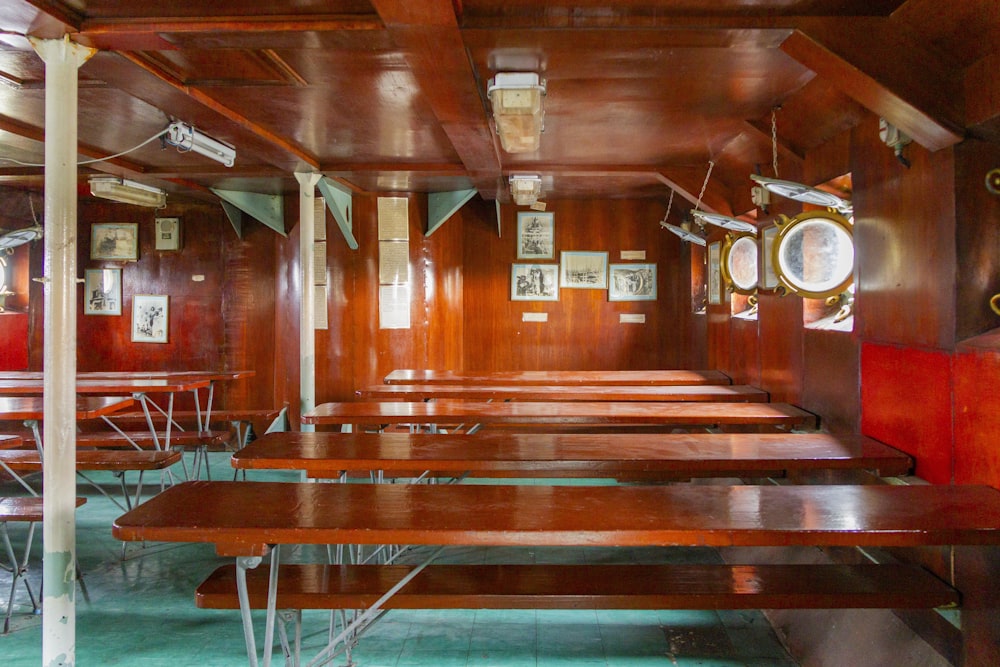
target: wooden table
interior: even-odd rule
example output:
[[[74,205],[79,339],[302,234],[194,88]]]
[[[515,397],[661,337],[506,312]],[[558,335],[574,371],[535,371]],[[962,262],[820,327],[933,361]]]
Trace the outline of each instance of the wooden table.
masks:
[[[196,542],[214,544],[218,555],[237,557],[237,584],[250,665],[257,665],[257,651],[245,574],[271,551],[269,592],[264,647],[272,646],[280,557],[276,544],[385,544],[503,546],[907,546],[1000,544],[1000,491],[984,486],[608,486],[386,485],[197,481],[175,486],[119,517],[113,525],[113,536],[126,541]],[[265,650],[264,665],[270,661],[270,649]]]
[[[577,371],[498,371],[490,372],[399,369],[391,372],[383,378],[386,384],[469,384],[532,385],[639,385],[662,386],[685,385],[731,385],[731,378],[720,371],[710,370]]]
[[[768,402],[769,394],[761,389],[744,385],[669,385],[665,386],[629,385],[527,385],[419,384],[384,384],[371,386],[356,392],[358,396],[365,399],[392,400],[422,400],[445,399],[542,401],[658,401],[677,402],[688,401],[719,402]]]
[[[907,474],[913,465],[909,455],[861,435],[801,434],[530,434],[485,432],[474,435],[462,435],[282,432],[265,434],[231,457],[233,468],[305,470],[312,477],[335,477],[345,470],[379,470],[391,474],[410,474],[425,470],[454,475],[466,473],[502,476],[593,477],[646,475],[661,476],[772,476],[788,470],[823,469],[871,469],[885,476]]]
[[[782,403],[707,403],[631,402],[503,402],[495,403],[455,400],[439,400],[432,402],[359,402],[325,403],[302,415],[302,422],[309,424],[530,424],[611,426],[618,425],[708,425],[815,426],[815,416],[794,406]]]

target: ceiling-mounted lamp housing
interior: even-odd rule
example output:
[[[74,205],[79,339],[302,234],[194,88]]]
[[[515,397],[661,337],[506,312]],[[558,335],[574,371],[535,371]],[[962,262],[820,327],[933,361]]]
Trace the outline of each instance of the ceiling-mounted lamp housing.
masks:
[[[542,99],[546,90],[545,85],[536,73],[498,73],[489,83],[488,92],[502,148],[509,153],[524,153],[537,151],[540,145],[540,135],[543,130],[543,119],[544,113]]]
[[[690,213],[696,221],[703,224],[709,224],[735,231],[747,233],[756,233],[756,227],[751,223],[728,216],[698,210],[694,210]]]
[[[845,215],[851,215],[853,208],[851,201],[838,196],[834,194],[795,182],[770,178],[751,173],[750,178],[769,191],[780,196],[800,202],[826,207]]]
[[[516,174],[509,177],[510,191],[515,203],[520,206],[530,206],[536,203],[541,194],[541,177],[537,175]]]
[[[166,194],[163,190],[136,182],[111,176],[94,176],[89,179],[90,189],[93,196],[123,203],[156,208],[162,208],[166,206]]]
[[[211,137],[203,133],[192,126],[181,122],[174,122],[168,127],[164,140],[169,145],[177,147],[180,151],[191,151],[210,158],[228,167],[232,167],[234,163],[236,154],[234,147]]]

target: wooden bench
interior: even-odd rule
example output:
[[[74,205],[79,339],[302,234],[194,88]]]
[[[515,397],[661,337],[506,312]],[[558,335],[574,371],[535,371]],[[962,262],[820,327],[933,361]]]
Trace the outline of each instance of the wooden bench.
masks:
[[[20,497],[0,497],[0,539],[4,544],[3,555],[7,559],[7,563],[0,563],[1,568],[11,573],[11,582],[4,622],[4,635],[9,632],[18,582],[23,582],[32,606],[32,613],[38,614],[39,602],[26,577],[29,567],[35,524],[43,520],[43,498],[35,496],[29,497]],[[18,557],[11,541],[8,529],[8,523],[28,523],[28,529],[22,556]],[[87,499],[77,497],[76,507],[83,505]]]
[[[136,471],[140,474],[136,485],[135,502],[138,503],[141,496],[143,472],[151,470],[163,470],[180,461],[182,457],[181,451],[142,451],[129,449],[111,451],[105,450],[77,450],[76,455],[76,469],[81,477],[122,509],[126,510],[133,505],[126,483],[125,472]],[[16,473],[28,473],[42,471],[43,461],[37,450],[0,450],[0,465]],[[110,495],[98,484],[85,475],[83,471],[110,471],[118,478],[124,500],[124,504]]]
[[[708,370],[574,371],[446,371],[398,369],[385,376],[383,381],[387,384],[491,384],[514,385],[595,385],[601,384],[665,386],[710,384],[723,385],[731,384],[731,378],[720,371]]]
[[[449,476],[538,477],[605,477],[663,479],[715,476],[776,477],[792,470],[869,470],[886,477],[907,474],[912,468],[912,459],[902,452],[865,436],[818,433],[753,434],[576,434],[568,435],[483,432],[473,435],[386,433],[317,433],[287,432],[266,434],[232,456],[231,463],[237,469],[278,469],[305,470],[311,477],[336,477],[344,471],[380,471],[389,476],[415,476],[426,470]]]
[[[370,386],[356,392],[358,398],[384,400],[432,400],[441,399],[543,401],[642,401],[763,402],[769,401],[769,394],[761,389],[745,385],[644,386],[640,385],[521,385],[431,384],[383,384]]]
[[[931,608],[958,605],[959,593],[919,566],[899,564],[839,565],[738,565],[694,564],[667,565],[483,564],[472,565],[429,565],[382,605],[386,609],[477,608],[502,609],[679,609],[836,608]],[[367,609],[414,568],[407,565],[356,565],[282,564],[276,607],[283,609]],[[217,568],[196,590],[195,599],[199,608],[239,609],[235,564]],[[270,569],[266,565],[246,572],[251,608],[266,609]]]

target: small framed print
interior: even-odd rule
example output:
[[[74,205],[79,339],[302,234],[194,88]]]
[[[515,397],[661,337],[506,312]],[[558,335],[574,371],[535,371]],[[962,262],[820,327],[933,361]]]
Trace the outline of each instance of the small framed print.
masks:
[[[511,301],[558,301],[559,275],[559,264],[513,264],[511,275]]]
[[[169,316],[168,309],[168,295],[135,295],[133,299],[132,314],[132,333],[131,338],[132,342],[155,343],[166,343],[168,339]]]
[[[181,235],[182,228],[180,218],[174,217],[168,218],[155,218],[155,249],[163,251],[173,251],[180,250],[182,242]]]
[[[84,288],[84,315],[121,315],[121,300],[122,296],[121,275],[121,269],[86,269],[85,273]]]
[[[709,305],[720,305],[722,301],[721,253],[721,242],[708,243],[707,262],[707,273],[708,301]]]
[[[138,223],[96,223],[91,225],[91,259],[103,260],[138,261]]]
[[[560,286],[567,288],[607,289],[608,252],[574,251],[563,251],[560,258],[561,275]]]
[[[761,236],[761,254],[759,265],[761,270],[760,277],[760,286],[762,290],[775,290],[778,286],[778,280],[773,263],[772,251],[779,229],[776,225],[772,225],[763,229]]]
[[[657,300],[657,281],[656,264],[613,264],[609,266],[609,301],[634,301]]]
[[[554,213],[548,212],[521,211],[517,216],[517,259],[554,259]]]

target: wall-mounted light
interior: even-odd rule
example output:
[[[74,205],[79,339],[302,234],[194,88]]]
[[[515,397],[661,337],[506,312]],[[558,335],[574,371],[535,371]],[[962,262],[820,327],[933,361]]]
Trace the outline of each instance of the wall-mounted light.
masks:
[[[851,215],[853,209],[851,201],[838,196],[834,194],[795,182],[770,178],[751,173],[750,178],[769,191],[780,196],[800,202],[826,207],[845,215]]]
[[[113,176],[96,176],[89,179],[90,188],[93,196],[123,203],[156,208],[162,208],[166,206],[166,192],[157,188],[132,181],[118,178]]]
[[[509,177],[510,188],[512,197],[517,205],[522,206],[529,206],[536,203],[541,194],[541,177],[537,175],[516,174]]]
[[[540,82],[538,75],[534,73],[499,73],[489,83],[488,92],[502,148],[509,153],[521,153],[538,151],[540,143],[540,135],[543,130],[543,111],[542,99],[546,90],[544,82]]]
[[[232,167],[234,163],[236,154],[234,147],[211,137],[205,134],[188,124],[174,121],[168,128],[164,140],[169,145],[175,146],[182,151],[191,151],[210,158],[228,167]]]
[[[703,224],[709,224],[734,231],[749,233],[756,233],[756,227],[751,223],[724,215],[697,210],[692,210],[691,215],[696,221]]]

